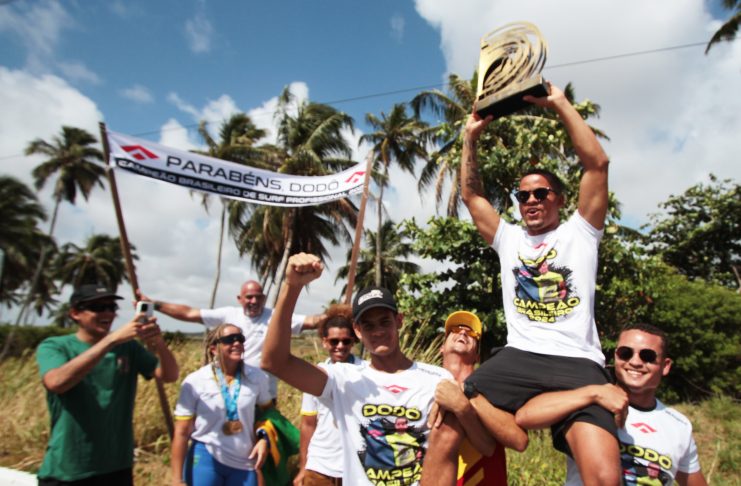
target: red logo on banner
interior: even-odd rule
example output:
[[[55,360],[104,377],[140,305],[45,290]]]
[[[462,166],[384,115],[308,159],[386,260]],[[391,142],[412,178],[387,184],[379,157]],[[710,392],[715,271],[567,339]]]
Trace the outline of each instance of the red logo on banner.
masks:
[[[395,394],[401,393],[407,390],[407,388],[401,386],[395,385],[389,385],[391,386],[387,386],[383,387],[385,388],[389,391]]]
[[[636,423],[632,423],[631,426],[635,427],[643,433],[645,434],[652,433],[656,432],[656,430],[647,424],[642,422],[638,422]]]
[[[157,159],[158,157],[153,153],[144,147],[140,145],[129,145],[127,146],[122,146],[122,149],[131,155],[135,159],[140,161],[148,158],[151,159]]]
[[[350,175],[350,177],[344,182],[349,183],[355,183],[359,181],[364,175],[366,171],[357,171]]]

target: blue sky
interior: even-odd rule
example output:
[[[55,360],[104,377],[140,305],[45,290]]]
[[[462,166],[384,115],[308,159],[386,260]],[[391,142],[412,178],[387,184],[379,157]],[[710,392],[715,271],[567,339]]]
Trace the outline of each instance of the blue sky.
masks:
[[[741,131],[741,98],[736,95],[741,77],[741,42],[720,44],[706,57],[701,46],[596,62],[580,61],[707,41],[728,13],[703,0],[550,1],[545,0],[289,1],[280,2],[184,0],[86,2],[82,1],[17,0],[0,4],[0,171],[30,181],[30,170],[42,159],[22,156],[25,145],[35,137],[51,138],[64,123],[97,132],[97,121],[104,120],[111,129],[189,150],[202,144],[193,127],[204,118],[216,129],[221,121],[236,111],[248,112],[262,127],[270,129],[275,98],[288,84],[300,98],[329,102],[424,86],[441,86],[449,72],[468,77],[477,65],[479,38],[490,30],[513,20],[528,20],[539,26],[550,47],[545,76],[559,86],[573,81],[578,99],[589,98],[602,105],[602,116],[593,122],[612,138],[604,144],[612,160],[610,185],[623,205],[624,223],[637,227],[658,210],[657,203],[707,178],[708,173],[738,180],[741,175],[736,139]],[[218,223],[218,208],[207,214],[187,192],[122,173],[119,182],[129,234],[140,253],[139,280],[146,293],[155,298],[206,306],[211,289]],[[108,194],[97,190],[89,201],[61,207],[57,241],[81,243],[94,232],[117,234]],[[435,212],[432,197],[419,198],[413,176],[392,172],[392,186],[385,196],[386,210],[395,221],[412,216],[423,222]],[[416,91],[335,103],[357,120],[353,143],[365,131],[364,114],[388,111],[395,102],[409,101]],[[327,273],[298,304],[302,312],[314,312],[339,292],[333,276],[347,249],[336,248]],[[252,275],[248,264],[228,245],[217,306],[232,303],[240,282]],[[49,210],[52,206],[48,188],[39,193]],[[13,310],[1,309],[0,318],[12,316]],[[367,216],[370,226],[375,219],[372,208]],[[359,161],[366,153],[361,146],[356,155]]]

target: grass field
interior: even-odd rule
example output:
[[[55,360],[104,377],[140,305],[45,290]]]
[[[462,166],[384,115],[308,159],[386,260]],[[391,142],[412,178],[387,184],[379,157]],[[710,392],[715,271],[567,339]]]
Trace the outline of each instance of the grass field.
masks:
[[[0,365],[0,428],[3,432],[0,444],[0,466],[32,472],[36,472],[40,465],[49,435],[49,420],[45,402],[45,393],[39,379],[37,366],[32,352],[27,351],[22,357],[8,359]],[[741,407],[730,399],[719,397],[697,404],[679,404],[673,405],[693,421],[702,467],[709,484],[720,486],[741,486]],[[135,470],[136,484],[169,484],[169,444],[154,384],[140,379],[135,415]],[[508,451],[508,471],[511,485],[563,485],[565,459],[551,448],[549,432],[531,432],[530,446],[524,454]],[[200,367],[201,346],[199,341],[185,341],[174,344],[172,348],[181,367],[181,378]],[[297,424],[301,398],[297,391],[281,383],[279,387],[279,409]],[[293,340],[293,351],[313,361],[323,359],[318,343],[312,335]],[[170,405],[174,406],[179,389],[178,385],[165,385]],[[433,345],[415,354],[430,360],[435,358],[437,346]],[[405,349],[416,349],[416,343],[412,336],[404,344]],[[413,332],[401,335],[414,336]]]

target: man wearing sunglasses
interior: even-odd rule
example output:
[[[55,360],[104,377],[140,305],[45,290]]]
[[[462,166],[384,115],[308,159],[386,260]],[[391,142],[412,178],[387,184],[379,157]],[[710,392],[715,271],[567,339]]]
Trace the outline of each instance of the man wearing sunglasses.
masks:
[[[455,311],[448,316],[445,323],[445,339],[441,347],[444,368],[452,373],[454,380],[443,380],[437,386],[435,396],[436,401],[430,414],[430,420],[435,420],[437,416],[436,406],[454,414],[461,425],[466,436],[459,448],[456,486],[469,486],[482,485],[503,486],[507,484],[506,458],[503,446],[495,442],[482,426],[462,389],[463,383],[473,372],[479,360],[479,344],[482,331],[481,322],[475,314],[465,311]],[[528,436],[510,420],[497,426],[502,430],[500,436],[508,435],[510,439],[507,446],[524,448]],[[431,482],[440,479],[434,477]]]
[[[662,378],[670,372],[672,361],[667,355],[667,338],[663,330],[648,324],[636,324],[624,327],[619,337],[614,359],[617,384],[593,385],[573,390],[541,394],[530,401],[517,412],[517,422],[528,429],[544,428],[583,407],[592,404],[597,404],[615,412],[619,430],[622,474],[625,486],[641,484],[671,485],[675,481],[681,486],[708,486],[701,471],[690,421],[675,409],[666,406],[655,397]],[[569,459],[566,485],[571,486],[582,485],[577,466]]]
[[[103,286],[95,285],[82,285],[74,291],[70,299],[69,317],[79,325],[76,333],[48,338],[40,343],[36,355],[43,384],[47,391],[47,403],[51,420],[50,440],[38,476],[40,485],[82,484],[81,485],[132,485],[133,443],[132,417],[138,375],[148,378],[156,376],[168,383],[176,381],[179,373],[177,363],[163,339],[155,318],[146,319],[142,314],[115,330],[111,329],[121,297]],[[154,353],[146,350],[136,339],[146,343]]]
[[[156,310],[178,320],[204,324],[207,328],[212,329],[224,323],[230,323],[239,326],[246,338],[243,357],[246,364],[259,367],[267,325],[274,310],[265,306],[266,298],[261,285],[255,281],[251,280],[244,283],[241,287],[237,299],[239,306],[229,306],[211,309],[202,309],[185,305],[150,299],[141,293],[138,294],[140,300],[153,301]],[[317,325],[324,319],[325,315],[306,316],[295,313],[292,317],[292,333],[297,336],[301,331],[316,329]],[[277,380],[269,374],[270,393],[274,401],[277,397]]]
[[[608,201],[608,159],[595,135],[558,87],[549,85],[549,96],[541,98],[525,97],[526,101],[556,112],[568,133],[583,170],[579,190],[577,210],[564,224],[560,222],[559,211],[564,205],[564,185],[553,173],[540,169],[530,170],[520,179],[516,194],[523,226],[506,223],[485,196],[477,164],[477,139],[493,118],[480,119],[475,113],[470,116],[465,127],[461,163],[461,195],[479,232],[500,258],[503,302],[508,331],[506,347],[499,349],[466,380],[466,392],[484,424],[491,424],[501,411],[513,414],[529,399],[541,392],[554,389],[573,389],[589,384],[604,384],[609,380],[603,368],[604,360],[593,315],[598,246],[602,236]],[[553,426],[554,445],[557,449],[574,456],[591,484],[619,485],[618,446],[614,421],[607,410],[594,406]],[[496,427],[487,427],[500,443],[505,443]],[[434,435],[431,439],[431,453],[435,451],[438,441]],[[450,438],[443,433],[439,443],[453,443]],[[442,445],[442,457],[449,455]],[[441,468],[451,466],[440,460]]]
[[[270,322],[261,366],[297,389],[315,396],[332,411],[342,438],[342,475],[343,485],[403,484],[410,486],[418,484],[427,444],[428,427],[427,416],[434,399],[435,387],[441,379],[453,377],[450,373],[439,367],[412,361],[400,349],[399,336],[402,320],[392,294],[386,289],[373,287],[358,290],[353,302],[353,330],[370,354],[370,361],[358,366],[340,362],[320,368],[290,353],[290,318],[303,287],[320,276],[324,268],[318,256],[301,253],[290,257],[273,317]]]

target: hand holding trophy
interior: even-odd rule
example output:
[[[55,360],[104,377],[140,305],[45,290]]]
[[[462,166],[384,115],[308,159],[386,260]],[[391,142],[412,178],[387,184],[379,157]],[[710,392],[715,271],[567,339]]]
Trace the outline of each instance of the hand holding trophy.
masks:
[[[530,105],[523,100],[523,96],[543,97],[548,95],[547,83],[540,74],[545,64],[547,53],[547,45],[536,26],[526,21],[508,24],[485,35],[481,40],[481,49],[478,73],[477,95],[474,107],[475,112],[483,119],[490,115],[496,118],[505,116]]]

